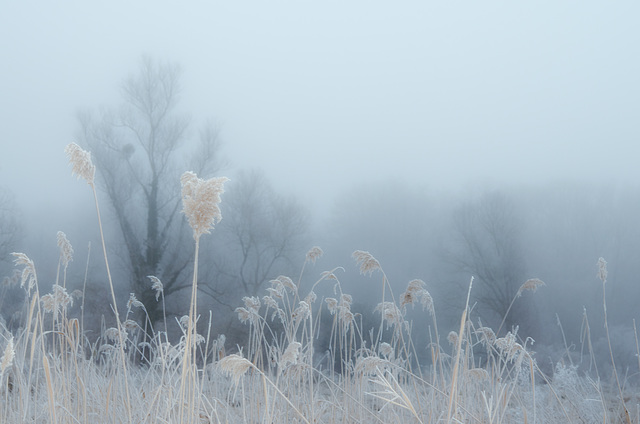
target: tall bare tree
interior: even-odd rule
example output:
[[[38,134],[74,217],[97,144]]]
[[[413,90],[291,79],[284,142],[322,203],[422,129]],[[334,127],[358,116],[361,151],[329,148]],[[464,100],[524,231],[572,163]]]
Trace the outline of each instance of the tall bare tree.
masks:
[[[309,219],[307,210],[295,199],[278,194],[271,186],[263,173],[258,171],[240,173],[229,182],[222,207],[224,218],[218,226],[216,237],[211,238],[210,255],[206,260],[209,278],[213,279],[213,284],[203,284],[203,291],[218,303],[235,309],[241,296],[246,295],[256,296],[260,295],[266,283],[280,274],[289,273],[301,266],[308,246],[306,245],[309,229]]]
[[[474,290],[475,297],[478,301],[478,311],[488,324],[499,323],[501,319],[505,318],[504,328],[510,329],[514,325],[524,323],[531,318],[522,313],[526,306],[523,302],[517,302],[509,312],[509,307],[519,288],[526,279],[526,264],[522,242],[522,225],[514,202],[500,192],[489,192],[483,194],[479,199],[462,204],[453,214],[455,246],[448,257],[458,270],[475,277]]]
[[[160,319],[163,313],[155,299],[148,276],[155,275],[163,281],[165,296],[169,296],[181,287],[185,271],[192,257],[191,243],[184,243],[190,236],[180,215],[179,174],[186,170],[191,170],[202,176],[210,176],[218,170],[219,161],[217,156],[220,144],[218,134],[212,126],[205,127],[200,133],[199,145],[195,146],[189,139],[189,119],[177,110],[180,97],[180,68],[174,63],[163,63],[146,57],[141,60],[138,72],[124,80],[121,87],[122,103],[117,109],[102,111],[98,114],[86,112],[80,115],[79,143],[89,147],[93,153],[101,177],[100,182],[111,203],[124,243],[127,261],[131,272],[130,286],[145,306],[152,322]],[[192,147],[191,160],[187,160],[187,147]]]

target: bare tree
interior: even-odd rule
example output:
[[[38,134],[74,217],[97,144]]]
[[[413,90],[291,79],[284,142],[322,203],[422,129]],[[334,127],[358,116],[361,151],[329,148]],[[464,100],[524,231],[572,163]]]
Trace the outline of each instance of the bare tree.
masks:
[[[181,287],[192,252],[191,243],[187,242],[190,233],[184,227],[180,214],[179,175],[187,168],[203,176],[211,175],[218,170],[217,156],[220,143],[215,129],[209,125],[200,132],[200,140],[190,161],[182,159],[187,157],[189,119],[177,111],[180,95],[180,69],[176,64],[164,63],[144,57],[137,73],[125,79],[122,85],[122,105],[116,110],[104,110],[97,116],[88,112],[80,116],[79,142],[91,148],[101,176],[99,180],[110,201],[124,241],[126,261],[131,271],[130,286],[144,304],[152,322],[159,320],[163,314],[154,297],[148,275],[158,276],[163,282],[165,296],[169,296]]]
[[[456,244],[449,256],[451,263],[464,273],[475,277],[474,290],[475,297],[478,301],[478,313],[491,323],[498,323],[505,317],[505,328],[509,329],[513,326],[528,320],[522,313],[526,305],[517,301],[509,312],[509,307],[519,288],[526,279],[526,266],[521,235],[522,226],[514,203],[503,194],[494,192],[482,195],[478,200],[465,203],[456,210],[453,215]]]
[[[208,264],[209,283],[203,285],[203,292],[220,304],[234,310],[242,295],[258,296],[267,282],[281,274],[289,273],[302,264],[306,250],[305,242],[308,235],[309,213],[293,198],[287,198],[275,192],[262,172],[253,171],[239,174],[228,183],[222,208],[224,218],[216,229],[216,236],[210,239],[209,256],[203,262]]]

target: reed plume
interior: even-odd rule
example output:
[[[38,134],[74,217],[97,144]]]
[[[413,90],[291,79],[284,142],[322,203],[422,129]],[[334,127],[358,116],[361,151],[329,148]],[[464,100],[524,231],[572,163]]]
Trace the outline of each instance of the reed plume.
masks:
[[[26,254],[15,252],[11,254],[15,257],[14,262],[15,266],[25,266],[21,274],[21,287],[27,286],[27,291],[29,295],[31,290],[32,289],[37,286],[37,276],[35,266],[33,262]]]
[[[95,167],[92,161],[90,152],[84,150],[75,143],[71,143],[65,147],[65,153],[69,156],[69,160],[72,165],[72,173],[76,175],[79,178],[83,178],[93,188],[95,176]]]
[[[84,150],[75,143],[70,143],[65,147],[65,152],[69,158],[69,162],[72,166],[72,173],[85,180],[91,187],[94,197],[103,251],[103,255],[112,298],[113,308],[119,333],[122,334],[121,324],[118,310],[113,281],[109,264],[98,199],[95,183],[95,166],[92,162],[90,152]],[[120,356],[124,375],[126,396],[125,403],[129,422],[133,422],[131,411],[130,395],[128,383],[128,373],[126,363],[124,348],[124,340],[120,337]]]
[[[73,255],[74,251],[71,244],[67,238],[66,234],[62,231],[58,231],[57,236],[57,245],[60,250],[60,258],[63,265],[65,269],[73,259]]]
[[[197,379],[195,371],[192,367],[195,363],[195,348],[194,344],[197,340],[195,332],[195,324],[197,313],[197,285],[200,238],[203,234],[208,234],[222,218],[219,206],[221,200],[220,196],[224,191],[224,184],[229,178],[222,177],[205,180],[198,178],[194,172],[186,172],[181,176],[183,211],[192,229],[195,242],[194,267],[189,314],[182,368],[180,398],[180,422],[183,423],[183,414],[185,403],[189,403],[192,409],[195,402]],[[187,383],[191,388],[187,391]]]
[[[221,212],[219,206],[221,200],[220,196],[224,191],[224,183],[230,179],[222,177],[205,180],[198,178],[196,174],[192,172],[185,172],[181,178],[182,189],[183,211],[193,231],[194,239],[198,239],[202,234],[209,233],[222,218]]]

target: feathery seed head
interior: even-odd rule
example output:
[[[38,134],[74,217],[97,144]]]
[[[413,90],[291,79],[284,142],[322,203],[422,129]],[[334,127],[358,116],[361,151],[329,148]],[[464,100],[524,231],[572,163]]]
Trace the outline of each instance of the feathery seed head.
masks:
[[[600,280],[604,283],[606,282],[608,274],[607,269],[607,263],[604,258],[600,257],[598,260],[598,271],[597,275]]]
[[[184,315],[179,319],[179,323],[183,329],[187,329],[189,324],[189,322],[190,320],[188,315]]]
[[[324,271],[323,273],[322,271],[321,278],[324,279],[328,279],[337,280],[337,278],[335,275],[332,271]]]
[[[17,253],[15,252],[11,254],[15,257],[14,262],[16,266],[24,265],[24,268],[21,275],[21,287],[24,287],[25,283],[27,283],[27,291],[29,294],[31,290],[37,283],[37,276],[34,263],[26,254],[22,253]]]
[[[522,284],[518,291],[516,297],[520,297],[523,291],[528,290],[535,292],[538,288],[546,285],[543,281],[537,278],[532,278],[534,279],[529,279]]]
[[[338,303],[337,299],[333,298],[326,298],[325,301],[327,305],[329,311],[331,315],[335,314],[337,311],[338,307]]]
[[[386,365],[388,365],[388,361],[377,356],[373,355],[371,356],[360,356],[356,359],[355,372],[359,374],[365,375],[369,375],[374,374],[378,372]]]
[[[68,265],[68,263],[72,261],[73,254],[74,252],[72,247],[64,232],[58,230],[57,235],[57,244],[60,250],[60,258],[65,269]]]
[[[183,210],[193,231],[194,239],[198,239],[202,234],[209,233],[216,223],[222,219],[219,203],[221,202],[220,196],[224,191],[223,184],[230,179],[224,177],[214,178],[206,180],[198,178],[196,174],[191,172],[185,172],[181,178],[182,190]]]
[[[284,287],[288,288],[291,292],[296,293],[297,289],[296,285],[293,283],[292,279],[286,276],[282,275],[279,275],[276,280],[280,282]]]
[[[72,174],[76,174],[78,178],[83,178],[90,186],[94,186],[95,171],[95,167],[92,162],[90,152],[84,150],[75,143],[70,143],[65,147],[65,152],[69,158],[69,161],[72,165]]]
[[[127,336],[127,332],[123,329],[120,333],[117,328],[113,327],[112,327],[105,330],[104,335],[107,339],[107,340],[118,343],[120,341],[119,336],[120,335],[121,335],[123,340],[126,340]]]
[[[413,293],[408,291],[405,291],[401,296],[401,301],[400,306],[404,308],[407,305],[413,305],[414,301],[415,301],[415,297]]]
[[[515,333],[509,332],[503,337],[496,339],[495,344],[501,354],[505,356],[508,361],[513,360],[518,352],[524,352],[523,346],[516,342],[516,337]]]
[[[243,323],[244,323],[250,319],[250,314],[248,310],[242,307],[238,307],[234,310],[238,315],[238,319]]]
[[[123,327],[128,330],[131,331],[135,330],[139,328],[138,323],[131,319],[127,319],[123,324]]]
[[[155,296],[157,302],[159,300],[159,296],[163,293],[163,285],[160,280],[160,279],[154,276],[149,276],[146,278],[148,278],[152,281],[152,285],[151,289],[156,291],[156,295]]]
[[[272,280],[271,282],[277,282],[277,283],[276,287],[270,287],[266,289],[269,293],[269,297],[271,297],[275,299],[283,299],[284,295],[284,286],[276,280]]]
[[[418,279],[414,279],[408,283],[406,291],[412,293],[418,293],[425,289],[425,285],[426,285],[423,280]]]
[[[452,345],[457,345],[458,341],[458,336],[457,332],[453,331],[450,331],[447,337],[448,342]]]
[[[294,311],[292,315],[292,316],[296,322],[298,322],[306,319],[310,316],[311,310],[310,312],[310,307],[308,303],[304,301],[300,301],[298,306]]]
[[[273,297],[269,296],[263,296],[263,302],[267,307],[268,308],[277,309],[278,307],[278,305],[276,301]]]
[[[433,299],[430,294],[427,290],[423,290],[421,294],[420,301],[423,307],[427,309],[431,315],[435,314],[434,308]]]
[[[129,299],[127,303],[127,310],[130,311],[134,307],[144,308],[144,305],[138,300],[137,299],[134,293],[130,293],[130,295]]]
[[[305,302],[306,302],[310,305],[314,303],[317,299],[317,296],[315,292],[313,291],[311,291],[305,298]]]
[[[480,381],[484,381],[489,380],[489,374],[486,369],[480,368],[472,368],[467,371],[467,375],[469,376],[471,380]]]
[[[373,271],[381,269],[379,262],[367,251],[357,250],[353,252],[352,256],[360,266],[360,273],[364,275],[368,274],[371,275]]]
[[[247,309],[252,310],[257,313],[259,310],[261,305],[260,300],[258,297],[250,297],[246,296],[242,298],[242,299]]]
[[[237,307],[234,311],[238,314],[238,318],[242,323],[246,323],[248,320],[252,324],[257,324],[259,319],[257,312],[251,308],[247,309],[242,307]]]
[[[434,313],[433,300],[429,292],[425,288],[425,284],[423,280],[415,279],[409,282],[405,292],[401,296],[401,302],[400,306],[404,308],[408,305],[414,305],[418,300],[422,304],[423,308],[427,308],[432,315]]]
[[[307,252],[306,257],[306,261],[310,262],[315,264],[317,258],[321,257],[323,254],[323,252],[321,248],[317,246],[314,246]]]
[[[0,361],[0,376],[4,374],[5,370],[11,366],[13,362],[15,356],[14,343],[13,337],[11,337],[4,351],[4,353]]]
[[[218,367],[224,372],[231,375],[236,385],[238,384],[240,379],[247,371],[253,364],[245,358],[237,354],[231,354],[219,360]]]
[[[286,368],[289,365],[294,365],[297,363],[300,351],[301,345],[299,342],[291,342],[283,354],[279,362],[279,366],[282,368]]]
[[[66,310],[67,307],[72,306],[73,302],[73,297],[69,295],[64,287],[54,284],[53,287],[53,292],[45,295],[40,298],[43,308],[45,312],[53,313],[55,317],[56,315],[62,311]]]
[[[51,293],[41,296],[40,301],[42,305],[42,307],[45,313],[53,313],[56,309],[56,307],[53,295]]]
[[[384,342],[380,344],[379,349],[380,354],[385,355],[383,356],[390,357],[393,353],[393,348],[389,343],[385,342]]]
[[[392,302],[385,301],[380,303],[376,306],[375,311],[380,312],[385,320],[390,324],[401,324],[403,315],[399,308]]]
[[[354,321],[355,317],[353,313],[351,312],[349,308],[345,307],[339,307],[339,317],[342,322],[345,329],[349,327],[350,324]]]
[[[496,338],[496,336],[493,330],[489,327],[479,327],[475,332],[476,334],[481,336],[482,342],[491,345],[493,344]]]

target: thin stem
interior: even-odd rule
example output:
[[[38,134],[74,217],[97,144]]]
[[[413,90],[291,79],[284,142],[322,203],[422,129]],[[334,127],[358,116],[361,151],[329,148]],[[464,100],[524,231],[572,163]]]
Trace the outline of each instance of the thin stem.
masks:
[[[113,283],[110,270],[102,224],[96,189],[94,184],[90,183],[94,196],[102,245],[109,284],[112,297],[114,313],[115,313],[118,332],[120,353],[123,368],[125,388],[126,393],[125,400],[125,404],[127,411],[129,422],[133,422],[131,413],[130,396],[128,381],[128,373],[125,359],[124,344],[124,340],[122,336],[122,331]]]

